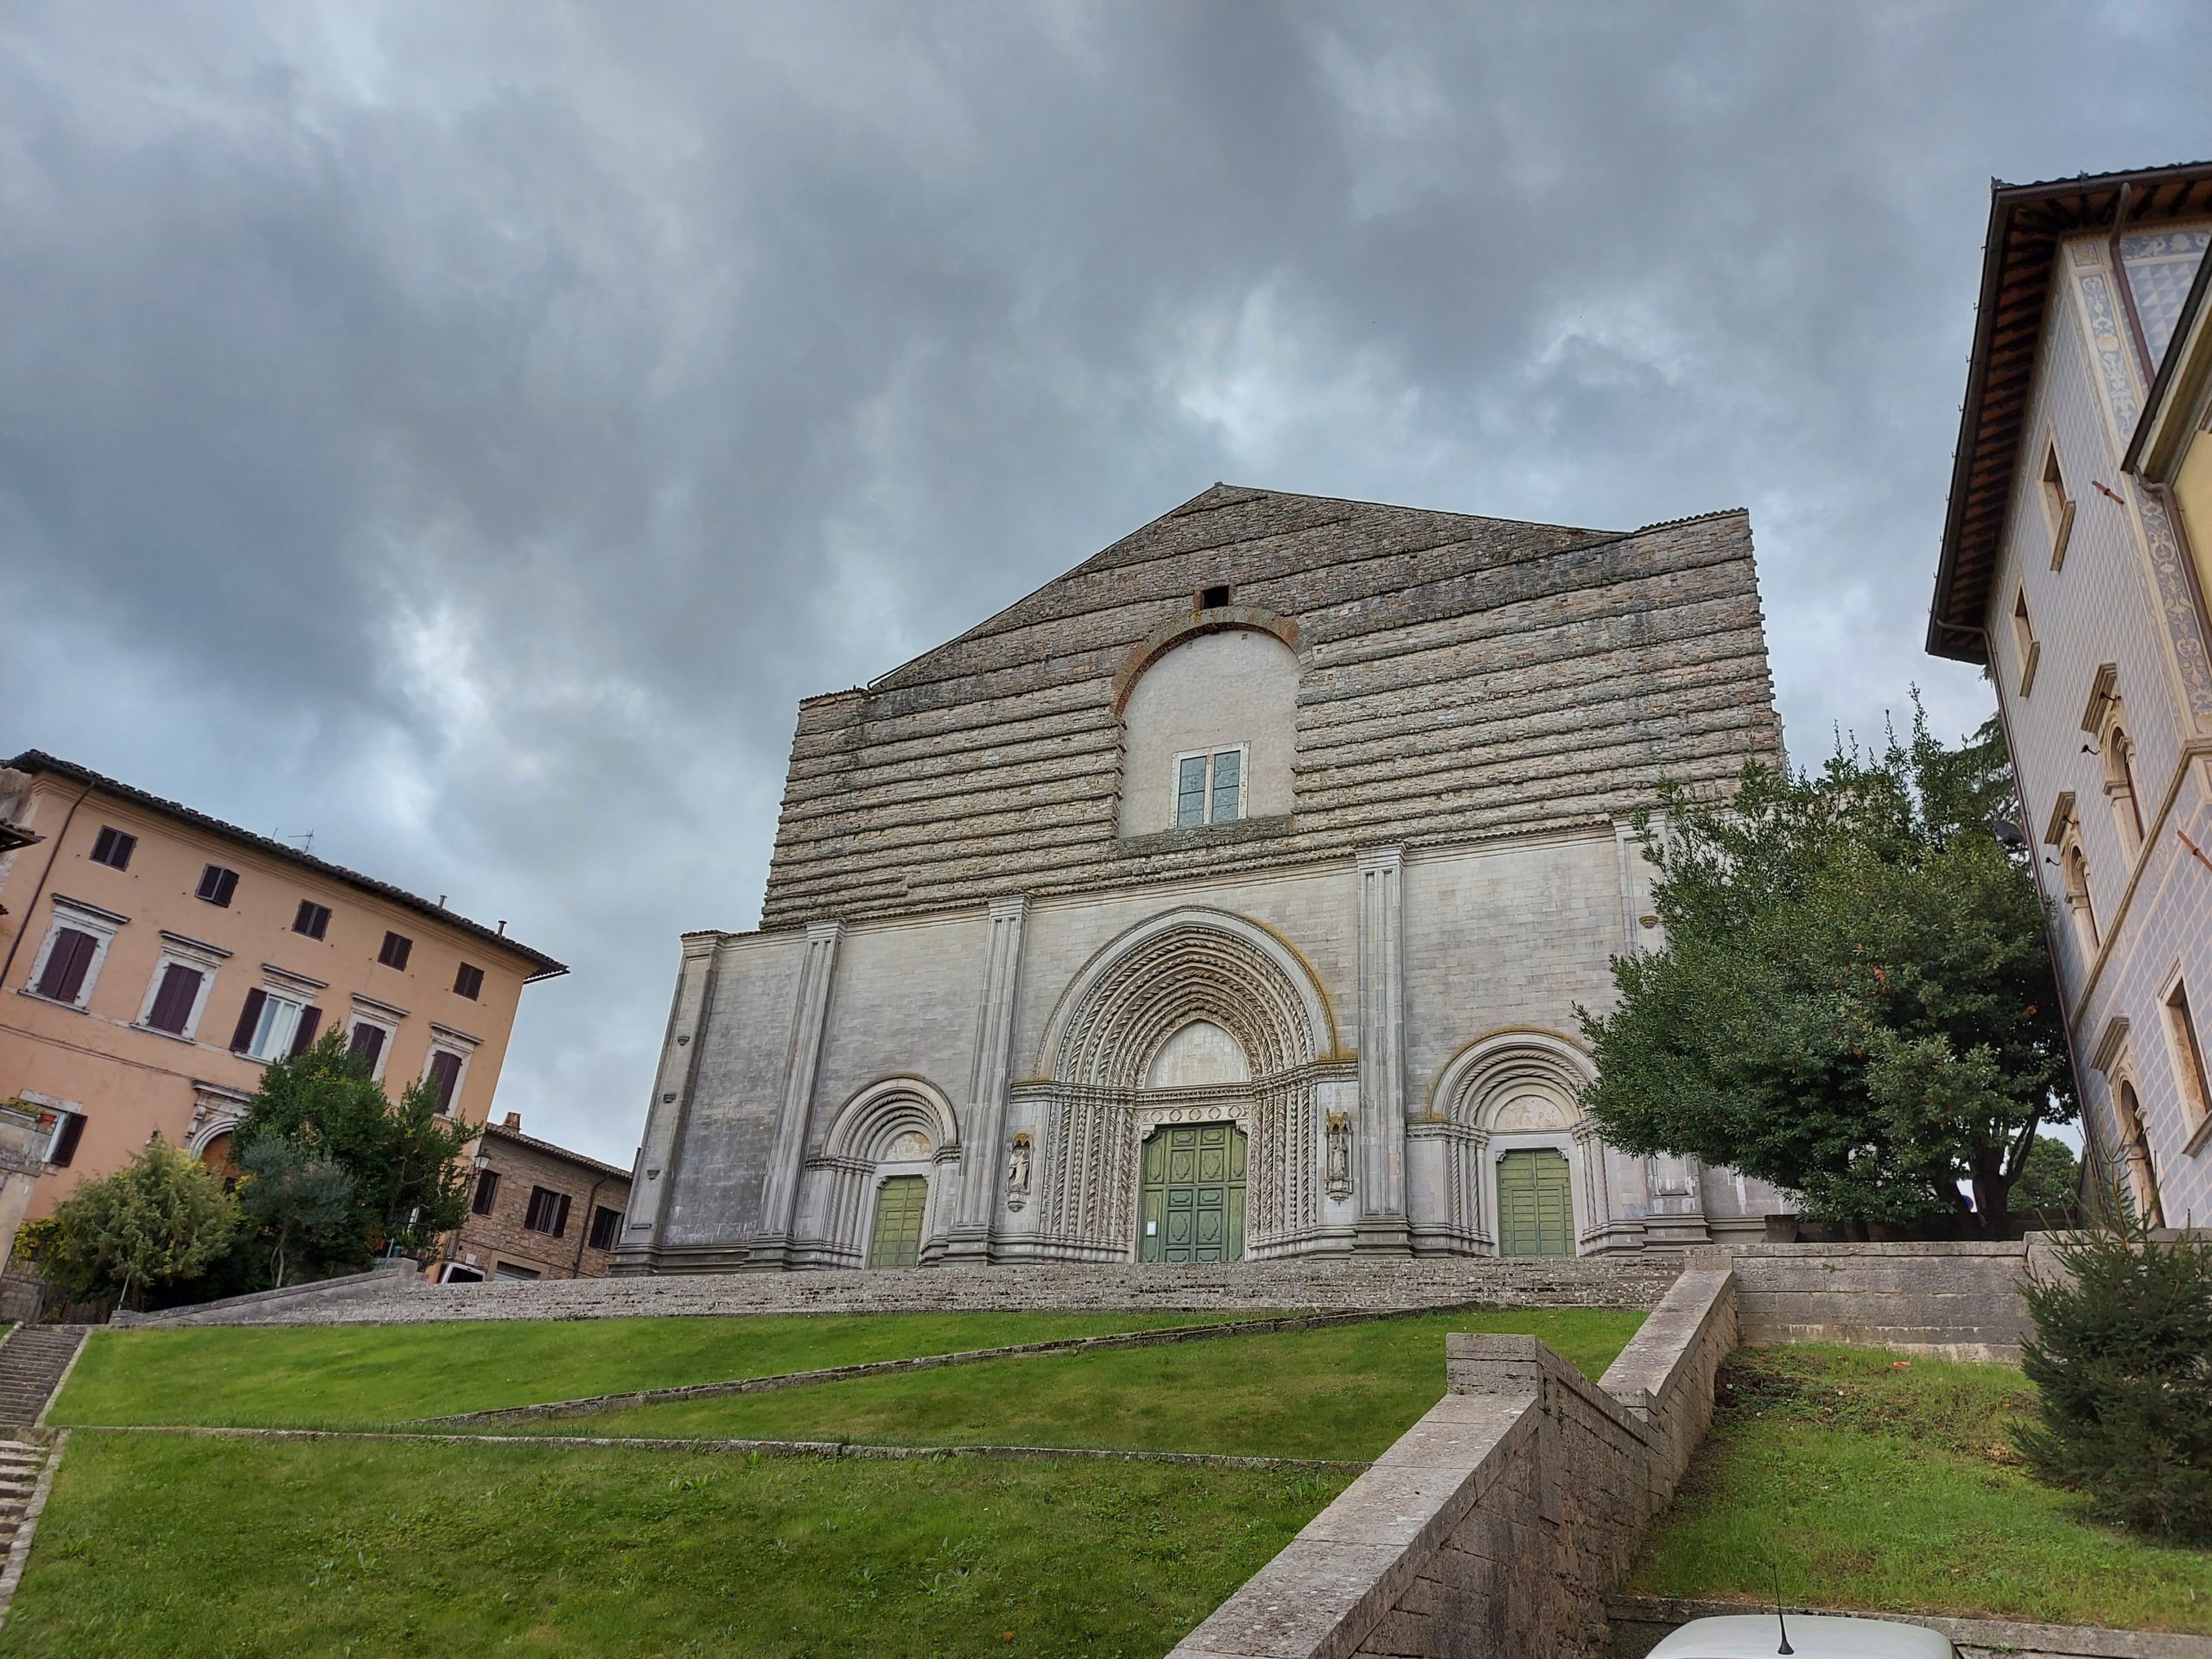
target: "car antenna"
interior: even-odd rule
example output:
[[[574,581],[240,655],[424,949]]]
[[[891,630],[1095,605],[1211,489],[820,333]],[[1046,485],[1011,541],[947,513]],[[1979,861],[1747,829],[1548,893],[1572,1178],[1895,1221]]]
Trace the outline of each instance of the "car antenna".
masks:
[[[1778,1560],[1770,1558],[1770,1570],[1773,1578],[1775,1606],[1780,1634],[1780,1643],[1776,1653],[1781,1656],[1794,1655],[1794,1650],[1789,1640],[1779,1586]]]

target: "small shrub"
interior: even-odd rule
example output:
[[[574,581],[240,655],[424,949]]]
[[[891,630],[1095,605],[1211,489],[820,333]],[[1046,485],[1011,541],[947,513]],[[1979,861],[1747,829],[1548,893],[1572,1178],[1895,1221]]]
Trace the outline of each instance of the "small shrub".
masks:
[[[24,1241],[34,1262],[49,1281],[79,1300],[112,1298],[124,1306],[139,1306],[148,1288],[198,1276],[226,1250],[238,1226],[237,1207],[200,1160],[157,1140],[123,1168],[105,1178],[83,1183],[58,1206],[48,1224]]]
[[[2088,1494],[2094,1516],[2142,1533],[2195,1544],[2212,1543],[2212,1239],[2186,1236],[2161,1241],[2107,1201],[2099,1224],[2068,1236],[2058,1247],[2059,1276],[2031,1281],[2025,1293],[2036,1333],[2024,1346],[2024,1371],[2039,1389],[2039,1423],[2024,1426],[2019,1444],[2032,1467],[2048,1483]]]

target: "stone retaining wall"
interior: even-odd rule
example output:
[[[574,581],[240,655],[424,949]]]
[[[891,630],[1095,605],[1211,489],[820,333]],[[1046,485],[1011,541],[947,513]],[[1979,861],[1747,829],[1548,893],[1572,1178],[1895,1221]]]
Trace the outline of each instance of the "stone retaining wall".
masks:
[[[1883,1347],[1946,1358],[2017,1363],[2030,1321],[2021,1289],[2027,1274],[2054,1270],[2050,1235],[2037,1233],[2022,1241],[1992,1243],[1745,1244],[1690,1253],[1690,1266],[1701,1270],[1731,1267],[1737,1276],[1743,1339],[1747,1344],[1818,1341]]]
[[[1602,1600],[1626,1572],[1645,1527],[1665,1503],[1712,1411],[1712,1377],[1737,1338],[1734,1282],[1726,1271],[1684,1274],[1601,1382],[1592,1385],[1541,1343],[1525,1337],[1452,1336],[1447,1342],[1448,1394],[1285,1549],[1173,1650],[1174,1659],[1520,1658],[1604,1659],[1610,1650]]]
[[[1653,1307],[1681,1272],[1681,1256],[1657,1253],[1560,1260],[1296,1258],[1202,1266],[1048,1263],[937,1267],[904,1271],[823,1270],[550,1281],[433,1285],[415,1278],[365,1288],[334,1282],[328,1296],[276,1293],[282,1300],[242,1300],[146,1317],[146,1325],[410,1323],[450,1320],[963,1311],[1230,1311],[1269,1309],[1408,1311],[1458,1306]]]

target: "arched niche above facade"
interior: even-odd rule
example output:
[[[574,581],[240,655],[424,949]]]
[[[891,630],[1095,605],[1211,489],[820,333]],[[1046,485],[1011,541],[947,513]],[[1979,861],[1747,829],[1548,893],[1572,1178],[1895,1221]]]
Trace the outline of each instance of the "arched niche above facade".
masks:
[[[823,1147],[824,1156],[869,1163],[926,1160],[957,1145],[957,1133],[954,1114],[945,1095],[922,1078],[900,1077],[886,1079],[862,1090],[842,1107],[832,1122]]]
[[[1461,1050],[1440,1075],[1431,1104],[1433,1116],[1499,1135],[1569,1133],[1583,1120],[1579,1093],[1592,1074],[1586,1057],[1566,1039],[1545,1032],[1517,1031],[1497,1033]]]
[[[1122,695],[1122,770],[1118,832],[1137,836],[1232,819],[1278,817],[1291,810],[1300,657],[1276,631],[1242,626],[1191,632],[1146,658]],[[1193,770],[1203,777],[1195,822],[1189,785]]]
[[[1196,1020],[1211,1024],[1234,1042],[1253,1078],[1270,1078],[1337,1052],[1334,1018],[1309,969],[1270,931],[1247,918],[1206,907],[1185,906],[1153,917],[1124,932],[1095,955],[1069,985],[1048,1026],[1035,1069],[1055,1081],[1109,1090],[1143,1088],[1164,1048]]]
[[[1210,1020],[1194,1020],[1180,1027],[1157,1051],[1146,1074],[1145,1087],[1154,1090],[1235,1084],[1250,1081],[1251,1067],[1243,1047],[1229,1032]]]

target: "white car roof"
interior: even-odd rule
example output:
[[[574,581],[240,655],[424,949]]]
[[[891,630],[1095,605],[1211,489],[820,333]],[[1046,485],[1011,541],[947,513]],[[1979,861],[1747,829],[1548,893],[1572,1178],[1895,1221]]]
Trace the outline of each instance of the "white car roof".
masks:
[[[1792,1612],[1787,1616],[1788,1637],[1797,1659],[1953,1659],[1955,1650],[1947,1638],[1923,1626],[1882,1620]],[[1780,1638],[1776,1614],[1768,1613],[1699,1618],[1675,1629],[1650,1650],[1647,1659],[1770,1659],[1779,1652]]]

